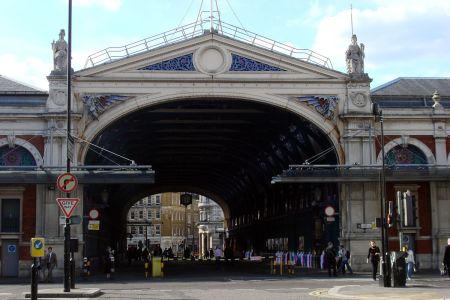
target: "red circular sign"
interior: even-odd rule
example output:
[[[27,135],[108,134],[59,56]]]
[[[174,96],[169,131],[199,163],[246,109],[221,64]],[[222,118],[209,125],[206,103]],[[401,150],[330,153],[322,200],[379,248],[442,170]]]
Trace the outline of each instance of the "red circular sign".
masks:
[[[94,220],[98,218],[99,216],[99,211],[96,209],[94,208],[90,210],[89,213],[89,218]]]
[[[326,206],[324,211],[325,213],[325,215],[330,216],[328,217],[334,216],[335,212],[335,211],[334,207],[330,206]]]
[[[60,175],[59,175],[57,179],[57,186],[60,191],[64,192],[69,193],[75,190],[76,189],[78,184],[77,179],[73,174],[69,173],[65,173]]]

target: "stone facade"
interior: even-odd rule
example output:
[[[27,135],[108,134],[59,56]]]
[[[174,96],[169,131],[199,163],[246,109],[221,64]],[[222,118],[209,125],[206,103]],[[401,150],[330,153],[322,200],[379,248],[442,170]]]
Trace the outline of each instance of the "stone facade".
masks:
[[[411,107],[406,100],[397,107],[388,104],[399,99],[402,95],[382,94],[382,90],[370,91],[370,79],[365,73],[354,76],[215,34],[205,34],[189,40],[176,43],[76,72],[72,82],[72,136],[76,137],[71,161],[73,165],[83,165],[91,145],[83,141],[92,141],[111,124],[126,115],[154,105],[187,99],[208,99],[217,97],[242,100],[249,103],[273,106],[305,118],[328,137],[336,152],[338,164],[350,166],[380,166],[382,161],[381,148],[387,153],[399,145],[419,148],[428,165],[441,166],[444,171],[450,167],[449,119],[448,93],[441,91],[441,105]],[[16,91],[12,103],[0,102],[0,124],[3,134],[0,138],[0,147],[20,146],[26,149],[34,159],[36,168],[63,167],[67,161],[66,142],[66,125],[67,91],[65,75],[54,72],[48,76],[50,89],[48,97],[36,91],[32,100],[29,94]],[[13,239],[18,242],[20,250],[18,268],[18,276],[28,276],[30,261],[28,253],[30,236],[46,237],[46,246],[52,246],[61,260],[63,252],[63,230],[59,223],[60,211],[54,198],[65,196],[49,183],[23,184],[16,182],[7,182],[3,176],[0,191],[2,198],[11,197],[11,191],[21,201],[20,232],[0,232],[0,247],[4,247],[2,240]],[[395,191],[409,189],[417,199],[419,224],[409,232],[415,237],[417,258],[423,268],[437,268],[441,259],[443,246],[450,235],[450,184],[448,177],[434,180],[387,182],[387,200],[395,200]],[[380,229],[359,229],[358,224],[372,223],[380,214],[380,183],[371,181],[356,182],[339,182],[340,229],[339,238],[350,250],[355,271],[369,269],[365,262],[369,240],[380,241]],[[204,189],[205,194],[220,205],[228,225],[232,223],[230,208],[222,196]],[[385,145],[380,145],[380,123],[375,121],[372,111],[374,101],[383,108]],[[89,187],[81,184],[72,196],[82,199],[74,214],[84,215],[84,196]],[[83,246],[83,226],[72,226],[71,236],[78,238]],[[389,239],[393,249],[398,241],[397,233],[391,229]],[[162,211],[162,220],[176,211],[183,215],[184,209],[173,208],[171,212]],[[172,236],[163,226],[161,236]],[[129,202],[135,201],[139,195],[130,195]],[[11,97],[10,92],[0,92],[0,96]],[[427,91],[424,95],[431,98],[434,91]],[[177,219],[172,219],[172,234]],[[63,271],[60,263],[56,275]],[[81,252],[75,257],[80,260]]]

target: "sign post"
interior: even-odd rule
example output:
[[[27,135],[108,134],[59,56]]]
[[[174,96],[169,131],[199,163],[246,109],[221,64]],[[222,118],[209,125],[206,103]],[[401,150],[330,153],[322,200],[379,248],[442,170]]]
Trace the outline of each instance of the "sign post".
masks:
[[[37,264],[37,257],[44,257],[45,253],[44,252],[45,247],[44,245],[45,243],[43,238],[32,238],[30,243],[31,247],[30,251],[33,258],[33,263],[31,267],[31,293],[30,297],[32,300],[37,299],[38,299],[38,281],[39,279],[38,272],[41,266]]]

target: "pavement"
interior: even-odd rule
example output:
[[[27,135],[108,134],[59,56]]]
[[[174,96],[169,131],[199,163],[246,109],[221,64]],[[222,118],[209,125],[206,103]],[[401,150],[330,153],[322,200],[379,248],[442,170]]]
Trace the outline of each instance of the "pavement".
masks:
[[[407,282],[405,287],[399,288],[390,288],[380,287],[378,281],[373,281],[369,273],[357,273],[350,275],[329,278],[325,271],[306,269],[298,269],[294,275],[271,275],[265,264],[238,263],[231,265],[221,265],[218,270],[213,262],[204,264],[186,263],[166,264],[165,277],[161,278],[144,278],[142,266],[138,262],[130,266],[125,265],[118,268],[112,279],[108,279],[101,273],[95,274],[85,281],[77,278],[76,289],[72,289],[70,293],[63,293],[62,278],[56,278],[54,283],[40,283],[38,287],[39,291],[39,299],[174,299],[233,299],[254,300],[271,299],[346,299],[377,300],[381,299],[400,300],[423,300],[450,299],[450,279],[446,277],[441,277],[438,272],[424,271],[414,274],[413,280]],[[29,278],[0,278],[0,300],[25,299],[30,290]]]

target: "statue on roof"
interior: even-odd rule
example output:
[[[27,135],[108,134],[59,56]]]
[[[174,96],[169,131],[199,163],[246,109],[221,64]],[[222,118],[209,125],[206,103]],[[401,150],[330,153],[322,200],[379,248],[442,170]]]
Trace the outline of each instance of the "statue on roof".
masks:
[[[346,56],[347,70],[349,74],[364,74],[364,56],[365,58],[364,49],[364,45],[362,42],[359,46],[357,43],[357,38],[355,34],[353,34],[351,39],[351,43],[348,48],[346,52]]]
[[[67,43],[64,39],[65,33],[64,29],[61,29],[59,35],[59,40],[55,41],[52,42],[52,46],[54,61],[54,71],[63,72],[67,71],[67,55],[68,47]]]

